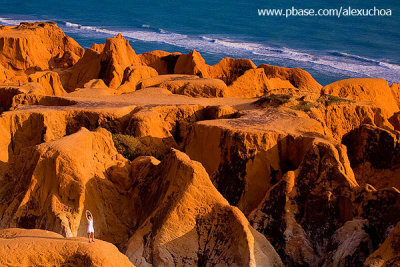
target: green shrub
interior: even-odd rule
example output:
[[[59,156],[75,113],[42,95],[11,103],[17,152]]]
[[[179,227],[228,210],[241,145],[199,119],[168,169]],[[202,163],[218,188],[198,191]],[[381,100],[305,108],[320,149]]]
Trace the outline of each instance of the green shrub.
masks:
[[[326,105],[326,106],[331,104],[343,102],[351,103],[355,102],[355,101],[339,97],[340,96],[329,95],[325,95],[318,99],[318,102],[320,102]]]
[[[113,134],[112,137],[115,146],[118,152],[128,159],[131,160],[135,159],[135,158],[144,154],[142,142],[137,138],[129,135],[115,134]]]
[[[319,106],[318,105],[314,103],[308,101],[304,101],[300,103],[297,105],[289,107],[295,110],[300,110],[306,112],[310,112],[311,110],[311,108],[315,108]]]
[[[275,106],[279,106],[289,102],[292,97],[291,95],[287,94],[269,94],[271,95],[264,96],[254,102],[254,104],[262,106],[266,104],[269,104]]]
[[[116,134],[112,134],[114,144],[118,152],[126,158],[132,161],[132,160],[140,156],[152,156],[160,160],[168,152],[170,148],[175,146],[175,142],[174,142],[172,137],[170,138],[141,137],[135,137],[130,135]]]

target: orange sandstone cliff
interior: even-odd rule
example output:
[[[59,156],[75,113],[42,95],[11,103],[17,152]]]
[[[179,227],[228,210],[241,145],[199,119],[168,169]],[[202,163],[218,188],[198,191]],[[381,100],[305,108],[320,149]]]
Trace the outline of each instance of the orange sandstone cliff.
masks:
[[[40,22],[0,27],[0,265],[17,266],[280,266],[395,266],[399,265],[400,182],[399,151],[400,121],[398,84],[389,85],[385,80],[368,78],[347,79],[322,86],[307,71],[264,64],[257,66],[250,60],[225,58],[211,67],[195,49],[187,54],[158,51],[136,54],[129,42],[120,34],[85,50],[60,30],[55,23]],[[87,243],[85,210],[93,213],[96,243]]]
[[[2,66],[6,69],[18,71],[29,71],[44,70],[67,67],[74,65],[83,54],[83,50],[76,41],[66,35],[57,27],[55,23],[47,22],[39,22],[35,23],[22,23],[17,26],[1,26],[0,31],[0,59]]]
[[[30,230],[24,229],[11,228],[11,229],[0,230],[0,264],[3,266],[97,266],[119,266],[135,266],[129,262],[127,257],[118,251],[116,247],[106,242],[100,240],[90,245],[85,238],[65,238],[61,235],[53,232],[43,230],[31,229]]]

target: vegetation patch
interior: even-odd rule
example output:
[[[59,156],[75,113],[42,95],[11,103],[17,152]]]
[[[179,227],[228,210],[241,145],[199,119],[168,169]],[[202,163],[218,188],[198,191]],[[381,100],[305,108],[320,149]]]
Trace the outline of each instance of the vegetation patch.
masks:
[[[143,156],[152,156],[160,160],[168,151],[172,145],[169,140],[159,139],[161,138],[141,137],[136,137],[129,135],[117,134],[113,134],[112,138],[117,151],[127,159],[133,161],[136,157]]]
[[[292,106],[289,108],[296,110],[300,110],[306,112],[310,112],[311,110],[311,108],[317,108],[318,106],[318,104],[307,101],[304,101],[294,106]]]
[[[253,103],[260,106],[272,105],[273,106],[279,106],[288,103],[292,97],[292,95],[286,94],[269,94],[271,95],[264,96]]]
[[[355,101],[339,97],[340,96],[328,95],[324,95],[318,99],[318,102],[325,104],[326,106],[337,103],[354,103]]]

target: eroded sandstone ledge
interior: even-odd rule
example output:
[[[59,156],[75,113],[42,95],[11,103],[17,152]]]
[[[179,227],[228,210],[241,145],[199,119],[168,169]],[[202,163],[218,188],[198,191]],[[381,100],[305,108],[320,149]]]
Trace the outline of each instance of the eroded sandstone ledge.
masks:
[[[388,266],[399,263],[399,251],[395,245],[400,217],[399,134],[399,94],[397,84],[390,85],[382,79],[349,79],[322,86],[306,71],[262,64],[257,67],[251,60],[226,58],[210,67],[196,50],[185,54],[157,51],[137,54],[121,34],[85,50],[64,34],[54,23],[44,22],[0,27],[0,228],[35,228],[53,231],[67,237],[85,236],[84,210],[90,209],[95,217],[96,237],[113,244],[137,266],[200,265],[205,266]],[[79,260],[95,262],[113,260],[121,266],[130,266],[112,245],[103,242],[94,249],[87,244],[81,245],[99,257],[82,254],[76,259],[74,239],[64,239],[57,235],[54,246],[42,249],[59,256],[59,263],[48,261],[39,264],[61,264],[69,259],[75,263]],[[18,243],[13,251],[23,258],[32,258],[24,248],[36,240],[33,236],[30,240],[0,240],[6,246]],[[102,258],[101,251],[112,252],[108,259]],[[18,236],[21,230],[1,230]]]

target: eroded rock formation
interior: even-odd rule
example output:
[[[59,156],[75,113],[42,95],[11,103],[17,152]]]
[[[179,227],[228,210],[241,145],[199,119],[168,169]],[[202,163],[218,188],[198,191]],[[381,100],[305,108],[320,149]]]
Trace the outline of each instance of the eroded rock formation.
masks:
[[[136,207],[147,207],[136,217],[141,218],[139,227],[128,243],[127,251],[126,253],[133,263],[142,266],[146,264],[161,265],[169,265],[172,261],[176,265],[192,265],[283,266],[280,258],[268,241],[251,227],[242,213],[236,208],[229,205],[213,186],[206,172],[200,163],[191,161],[187,155],[174,150],[160,163],[151,158],[139,158],[132,163],[135,169],[141,170],[137,177],[139,184],[135,195],[144,197],[133,200]]]
[[[84,51],[75,40],[65,35],[59,27],[53,22],[38,22],[36,23],[22,23],[17,26],[1,26],[0,31],[0,60],[2,66],[9,70],[22,71],[27,71],[46,70],[56,68],[63,68],[71,66],[77,62],[82,55]]]
[[[262,64],[257,67],[251,60],[226,58],[211,67],[194,49],[187,54],[154,51],[137,55],[127,40],[120,35],[107,39],[105,44],[95,44],[85,51],[53,23],[24,23],[0,28],[0,119],[0,227],[39,228],[57,233],[12,229],[0,231],[0,259],[12,264],[120,266],[178,266],[189,265],[212,266],[389,266],[397,264],[400,253],[396,246],[400,218],[399,133],[400,125],[398,84],[389,85],[383,79],[349,79],[322,86],[305,71]],[[116,245],[120,252],[112,245],[101,241],[93,245],[75,236],[86,236],[85,209],[93,212],[96,237]],[[13,252],[22,260],[8,258]],[[36,245],[32,252],[27,249],[34,241]]]
[[[16,158],[10,170],[11,178],[6,174],[4,187],[8,188],[9,192],[4,200],[1,224],[4,227],[42,228],[58,232],[68,237],[75,236],[85,236],[86,232],[84,214],[86,209],[90,209],[95,217],[100,219],[96,221],[96,230],[98,237],[116,244],[121,244],[129,231],[125,223],[129,223],[129,212],[126,216],[121,216],[124,209],[123,202],[118,201],[124,197],[123,191],[119,192],[118,188],[111,182],[109,176],[105,173],[115,166],[123,166],[128,163],[118,154],[113,145],[110,134],[105,130],[100,130],[93,132],[82,130],[77,133],[61,139],[29,148],[21,155]],[[108,229],[108,225],[115,225],[114,230]],[[117,202],[112,204],[112,199]],[[106,206],[112,208],[107,210]]]
[[[65,88],[70,91],[83,86],[84,84],[93,79],[103,79],[106,85],[115,89],[119,87],[122,83],[124,76],[125,69],[132,65],[140,65],[140,60],[130,45],[128,40],[124,39],[121,34],[112,38],[107,39],[105,44],[93,44],[92,47],[86,50],[82,58],[71,68],[62,73],[62,78]]]
[[[267,78],[274,82],[278,84],[274,88],[285,88],[286,84],[278,86],[283,83],[281,82],[287,81],[292,85],[287,87],[293,87],[311,93],[315,93],[319,94],[322,87],[309,73],[301,69],[297,68],[287,68],[269,65],[265,64],[262,64],[257,67],[264,69]]]
[[[381,109],[389,117],[399,110],[399,108],[388,84],[388,82],[382,79],[364,78],[360,78],[356,79],[347,79],[335,82],[327,85],[322,88],[322,93],[337,96],[348,99],[352,100],[368,102]]]
[[[3,199],[1,227],[42,228],[58,232],[68,237],[85,235],[84,211],[89,208],[96,219],[96,229],[97,237],[116,244],[122,249],[127,243],[127,254],[135,264],[143,267],[144,261],[154,264],[168,264],[172,258],[183,264],[235,264],[249,266],[264,264],[271,266],[282,266],[280,258],[267,240],[250,226],[244,216],[237,208],[231,207],[213,186],[201,164],[192,161],[181,152],[173,151],[165,158],[160,166],[158,161],[153,158],[139,158],[131,164],[116,152],[109,133],[102,128],[93,133],[83,129],[76,133],[60,139],[29,148],[20,156],[16,158],[3,184],[3,189],[7,188],[7,196]],[[213,257],[215,250],[210,251],[212,241],[214,248],[222,252],[225,257]],[[157,245],[161,239],[170,240],[172,247]],[[215,220],[228,223],[225,227],[214,229]],[[146,241],[141,235],[146,235],[154,246],[147,243],[141,244],[138,240]],[[187,250],[187,242],[199,244]],[[126,243],[131,231],[136,231],[131,240]],[[155,235],[160,231],[175,234]],[[151,237],[146,234],[149,228],[153,229]],[[192,230],[194,235],[187,236],[187,230]],[[187,215],[181,214],[181,209],[188,210]],[[170,202],[171,196],[177,202]],[[243,232],[236,236],[243,227]],[[226,233],[221,238],[220,233]],[[47,200],[42,201],[45,195]],[[151,221],[153,226],[148,226]],[[177,243],[180,238],[182,243]],[[229,240],[230,245],[225,244]],[[213,229],[213,233],[208,232]]]
[[[385,241],[374,253],[369,256],[364,265],[365,266],[395,266],[400,263],[399,252],[400,236],[399,232],[400,224],[398,223],[397,225],[391,232]]]
[[[13,228],[11,229],[0,230],[0,264],[4,266],[95,266],[93,267],[104,266],[117,267],[124,266],[128,267],[133,266],[125,255],[119,252],[117,248],[111,244],[100,240],[90,245],[85,238],[65,238],[61,235],[56,233],[42,230],[33,229],[29,230]]]
[[[387,130],[369,125],[362,125],[362,126],[349,132],[343,137],[342,142],[344,144],[348,147],[348,153],[352,168],[355,172],[359,182],[371,184],[374,188],[382,188],[393,187],[400,188],[399,151],[399,132]]]

